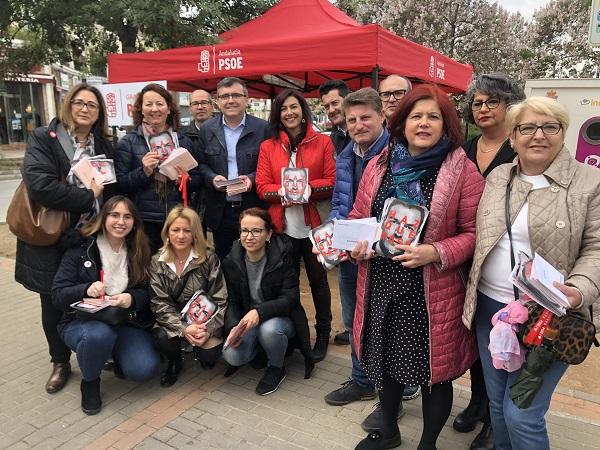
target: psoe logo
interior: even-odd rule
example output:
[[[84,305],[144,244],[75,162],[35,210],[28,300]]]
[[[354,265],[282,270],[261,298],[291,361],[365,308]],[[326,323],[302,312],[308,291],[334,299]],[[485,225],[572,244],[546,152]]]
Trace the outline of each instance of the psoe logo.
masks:
[[[437,61],[436,70],[436,78],[441,80],[445,80],[445,66],[443,62]]]
[[[585,164],[593,166],[600,168],[600,156],[594,154],[586,156],[584,163]]]
[[[202,50],[200,53],[200,61],[198,64],[198,71],[204,73],[208,73],[210,69],[210,52],[207,50]]]
[[[435,77],[435,58],[436,57],[432,56],[430,58],[429,68],[428,72],[430,77],[433,78]]]
[[[237,49],[230,49],[226,50],[219,50],[218,54],[217,69],[218,71],[243,70],[243,58],[241,50]]]

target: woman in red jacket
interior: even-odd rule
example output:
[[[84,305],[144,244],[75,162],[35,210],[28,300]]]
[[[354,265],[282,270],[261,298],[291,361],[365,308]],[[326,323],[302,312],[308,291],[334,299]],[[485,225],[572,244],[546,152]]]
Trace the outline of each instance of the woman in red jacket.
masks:
[[[310,230],[322,224],[318,208],[327,207],[333,192],[335,177],[334,147],[329,137],[315,132],[312,125],[311,112],[306,100],[297,91],[286,89],[274,99],[269,120],[274,137],[261,143],[256,176],[256,186],[259,197],[269,203],[268,210],[273,222],[276,232],[288,235],[291,239],[294,251],[293,255],[298,275],[300,270],[300,260],[303,259],[310,285],[316,313],[316,339],[312,354],[315,361],[321,361],[326,355],[331,327],[331,296],[326,272],[312,252],[312,245],[309,239]],[[287,172],[283,177],[283,169],[293,169]],[[281,178],[285,179],[285,190]],[[307,173],[300,169],[307,169]]]
[[[397,422],[397,414],[405,385],[422,385],[423,429],[418,450],[436,449],[436,440],[450,414],[453,399],[452,380],[464,373],[475,359],[476,351],[474,337],[461,322],[465,295],[466,265],[473,255],[475,244],[475,215],[484,184],[482,176],[461,148],[462,138],[460,123],[452,103],[444,92],[433,86],[419,86],[405,96],[390,124],[392,138],[390,146],[369,162],[361,180],[350,219],[381,215],[387,198],[399,199],[413,209],[415,204],[425,207],[430,211],[420,240],[411,244],[392,242],[399,254],[390,258],[376,257],[363,240],[352,252],[352,257],[360,262],[357,283],[357,300],[353,326],[356,352],[368,377],[380,390],[380,399],[383,416],[383,427],[360,442],[356,449],[389,449],[400,445],[401,440]],[[398,229],[404,219],[396,215],[393,221]],[[394,236],[405,236],[396,229]]]

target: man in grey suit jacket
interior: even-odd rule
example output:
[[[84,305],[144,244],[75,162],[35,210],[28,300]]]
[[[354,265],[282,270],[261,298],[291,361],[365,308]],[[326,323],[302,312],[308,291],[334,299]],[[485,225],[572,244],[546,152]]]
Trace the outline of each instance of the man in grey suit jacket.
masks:
[[[199,169],[207,188],[205,218],[206,225],[212,230],[217,254],[221,260],[228,254],[234,241],[239,238],[239,214],[245,209],[256,206],[264,206],[256,194],[254,182],[260,143],[269,137],[268,122],[245,113],[248,100],[248,91],[243,81],[233,77],[226,77],[217,84],[217,103],[223,115],[212,118],[203,124],[198,133]],[[247,191],[241,194],[227,196],[225,188],[217,188],[215,182],[234,179],[239,177],[244,181]]]

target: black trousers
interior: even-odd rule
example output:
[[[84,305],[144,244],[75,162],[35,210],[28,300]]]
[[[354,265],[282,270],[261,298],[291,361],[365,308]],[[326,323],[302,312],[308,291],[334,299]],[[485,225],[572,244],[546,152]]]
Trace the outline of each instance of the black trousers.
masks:
[[[157,250],[163,246],[163,241],[161,235],[162,229],[164,224],[160,222],[156,222],[144,221],[143,223],[144,227],[144,231],[148,238],[149,238],[151,249],[152,254],[156,254]]]
[[[64,343],[58,332],[57,327],[62,317],[63,312],[53,307],[51,295],[44,294],[40,294],[41,304],[41,314],[42,324],[45,335],[47,341],[52,363],[67,363],[70,359],[71,351],[68,346]]]
[[[171,362],[181,359],[181,344],[182,338],[177,337],[169,338],[164,328],[158,327],[152,330],[154,344],[157,350]],[[201,362],[211,363],[215,363],[220,356],[221,355],[222,345],[217,346],[209,349],[205,349],[198,347],[194,347],[194,357]]]
[[[226,203],[221,221],[218,229],[212,230],[216,253],[221,261],[228,255],[232,247],[233,242],[240,238],[239,219],[240,214],[242,211],[242,205],[234,206],[230,203]]]
[[[422,398],[423,428],[418,450],[435,450],[437,439],[450,415],[453,401],[453,390],[451,382],[443,382],[429,386],[421,386]],[[405,385],[398,382],[385,373],[382,388],[379,394],[383,415],[383,424],[382,433],[384,437],[391,437],[399,431],[397,421],[398,411]]]
[[[331,307],[331,294],[328,282],[327,273],[317,258],[312,252],[312,244],[309,238],[299,239],[289,237],[293,245],[293,254],[296,271],[300,276],[300,261],[303,260],[310,287],[316,314],[316,323],[315,328],[318,336],[330,336],[332,318]]]

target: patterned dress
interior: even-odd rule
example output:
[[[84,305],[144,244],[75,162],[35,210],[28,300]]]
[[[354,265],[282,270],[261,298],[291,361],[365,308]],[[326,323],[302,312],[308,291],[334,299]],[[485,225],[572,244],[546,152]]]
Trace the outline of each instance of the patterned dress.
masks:
[[[361,363],[370,381],[381,390],[384,373],[400,383],[410,385],[427,385],[430,379],[429,350],[429,328],[427,307],[425,301],[423,275],[422,268],[410,269],[404,268],[400,263],[387,258],[377,257],[370,262],[369,276],[370,296],[365,328],[363,354]],[[383,206],[393,184],[391,171],[389,165],[373,203],[371,213],[375,217],[379,217],[383,210]],[[426,203],[425,207],[430,208],[431,200],[437,176],[437,170],[434,175],[421,179],[421,187]]]

